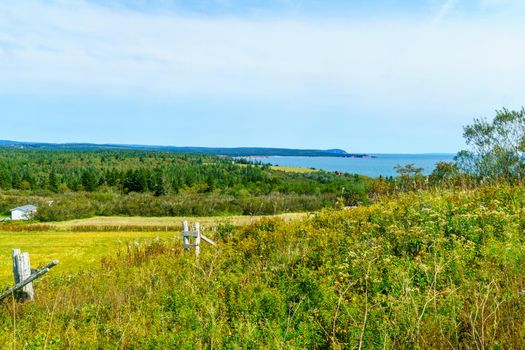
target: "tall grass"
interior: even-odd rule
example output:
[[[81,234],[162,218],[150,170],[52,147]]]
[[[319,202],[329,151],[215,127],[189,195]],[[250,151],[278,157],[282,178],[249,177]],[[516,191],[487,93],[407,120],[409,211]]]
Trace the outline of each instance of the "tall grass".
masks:
[[[121,348],[125,349],[268,348],[325,349],[416,348],[520,349],[525,347],[525,296],[519,293],[525,286],[524,204],[525,188],[500,186],[465,192],[413,193],[395,199],[348,211],[325,211],[300,221],[264,220],[243,228],[223,224],[215,233],[219,248],[203,246],[200,258],[181,250],[179,239],[152,240],[148,243],[130,245],[102,260],[99,266],[72,274],[51,275],[36,284],[36,302],[22,305],[4,302],[0,310],[0,342],[3,346],[30,349],[48,349]]]

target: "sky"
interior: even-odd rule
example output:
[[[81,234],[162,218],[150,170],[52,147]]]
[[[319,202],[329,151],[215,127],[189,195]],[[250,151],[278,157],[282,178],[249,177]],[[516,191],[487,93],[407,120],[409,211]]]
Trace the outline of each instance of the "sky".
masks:
[[[47,142],[79,142],[221,147],[247,146],[322,149],[341,148],[350,152],[375,153],[454,153],[463,148],[462,127],[479,117],[492,118],[500,108],[519,109],[525,104],[525,0],[509,0],[210,0],[1,0],[0,5],[0,139]]]

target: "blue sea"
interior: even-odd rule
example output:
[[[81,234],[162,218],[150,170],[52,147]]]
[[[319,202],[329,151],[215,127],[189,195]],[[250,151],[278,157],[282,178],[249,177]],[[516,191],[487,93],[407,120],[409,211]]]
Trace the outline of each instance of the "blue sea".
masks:
[[[423,174],[430,174],[433,170],[436,163],[446,161],[448,162],[453,161],[454,154],[370,154],[368,158],[317,157],[297,157],[279,156],[263,158],[256,158],[252,160],[275,165],[293,167],[313,168],[331,171],[338,171],[363,175],[371,177],[388,176],[396,176],[398,175],[394,169],[396,165],[402,165],[413,164],[424,169]]]

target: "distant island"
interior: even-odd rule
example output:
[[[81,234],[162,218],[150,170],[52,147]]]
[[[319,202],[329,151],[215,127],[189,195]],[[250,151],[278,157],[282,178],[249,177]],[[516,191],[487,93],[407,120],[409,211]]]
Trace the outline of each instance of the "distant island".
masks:
[[[352,154],[340,149],[319,150],[311,149],[266,148],[260,147],[237,147],[233,148],[195,147],[158,146],[146,145],[108,144],[76,143],[52,143],[30,142],[24,142],[4,140],[0,140],[0,147],[5,148],[23,148],[49,150],[132,150],[170,152],[184,154],[200,154],[236,157],[260,157],[283,156],[325,157],[362,158],[367,158],[371,156],[364,154]]]

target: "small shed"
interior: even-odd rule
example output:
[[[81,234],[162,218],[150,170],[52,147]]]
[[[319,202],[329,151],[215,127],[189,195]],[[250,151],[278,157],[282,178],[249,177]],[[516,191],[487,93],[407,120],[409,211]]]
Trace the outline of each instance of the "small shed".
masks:
[[[37,207],[33,205],[25,205],[23,206],[11,209],[11,220],[29,220],[33,218],[37,211]]]

